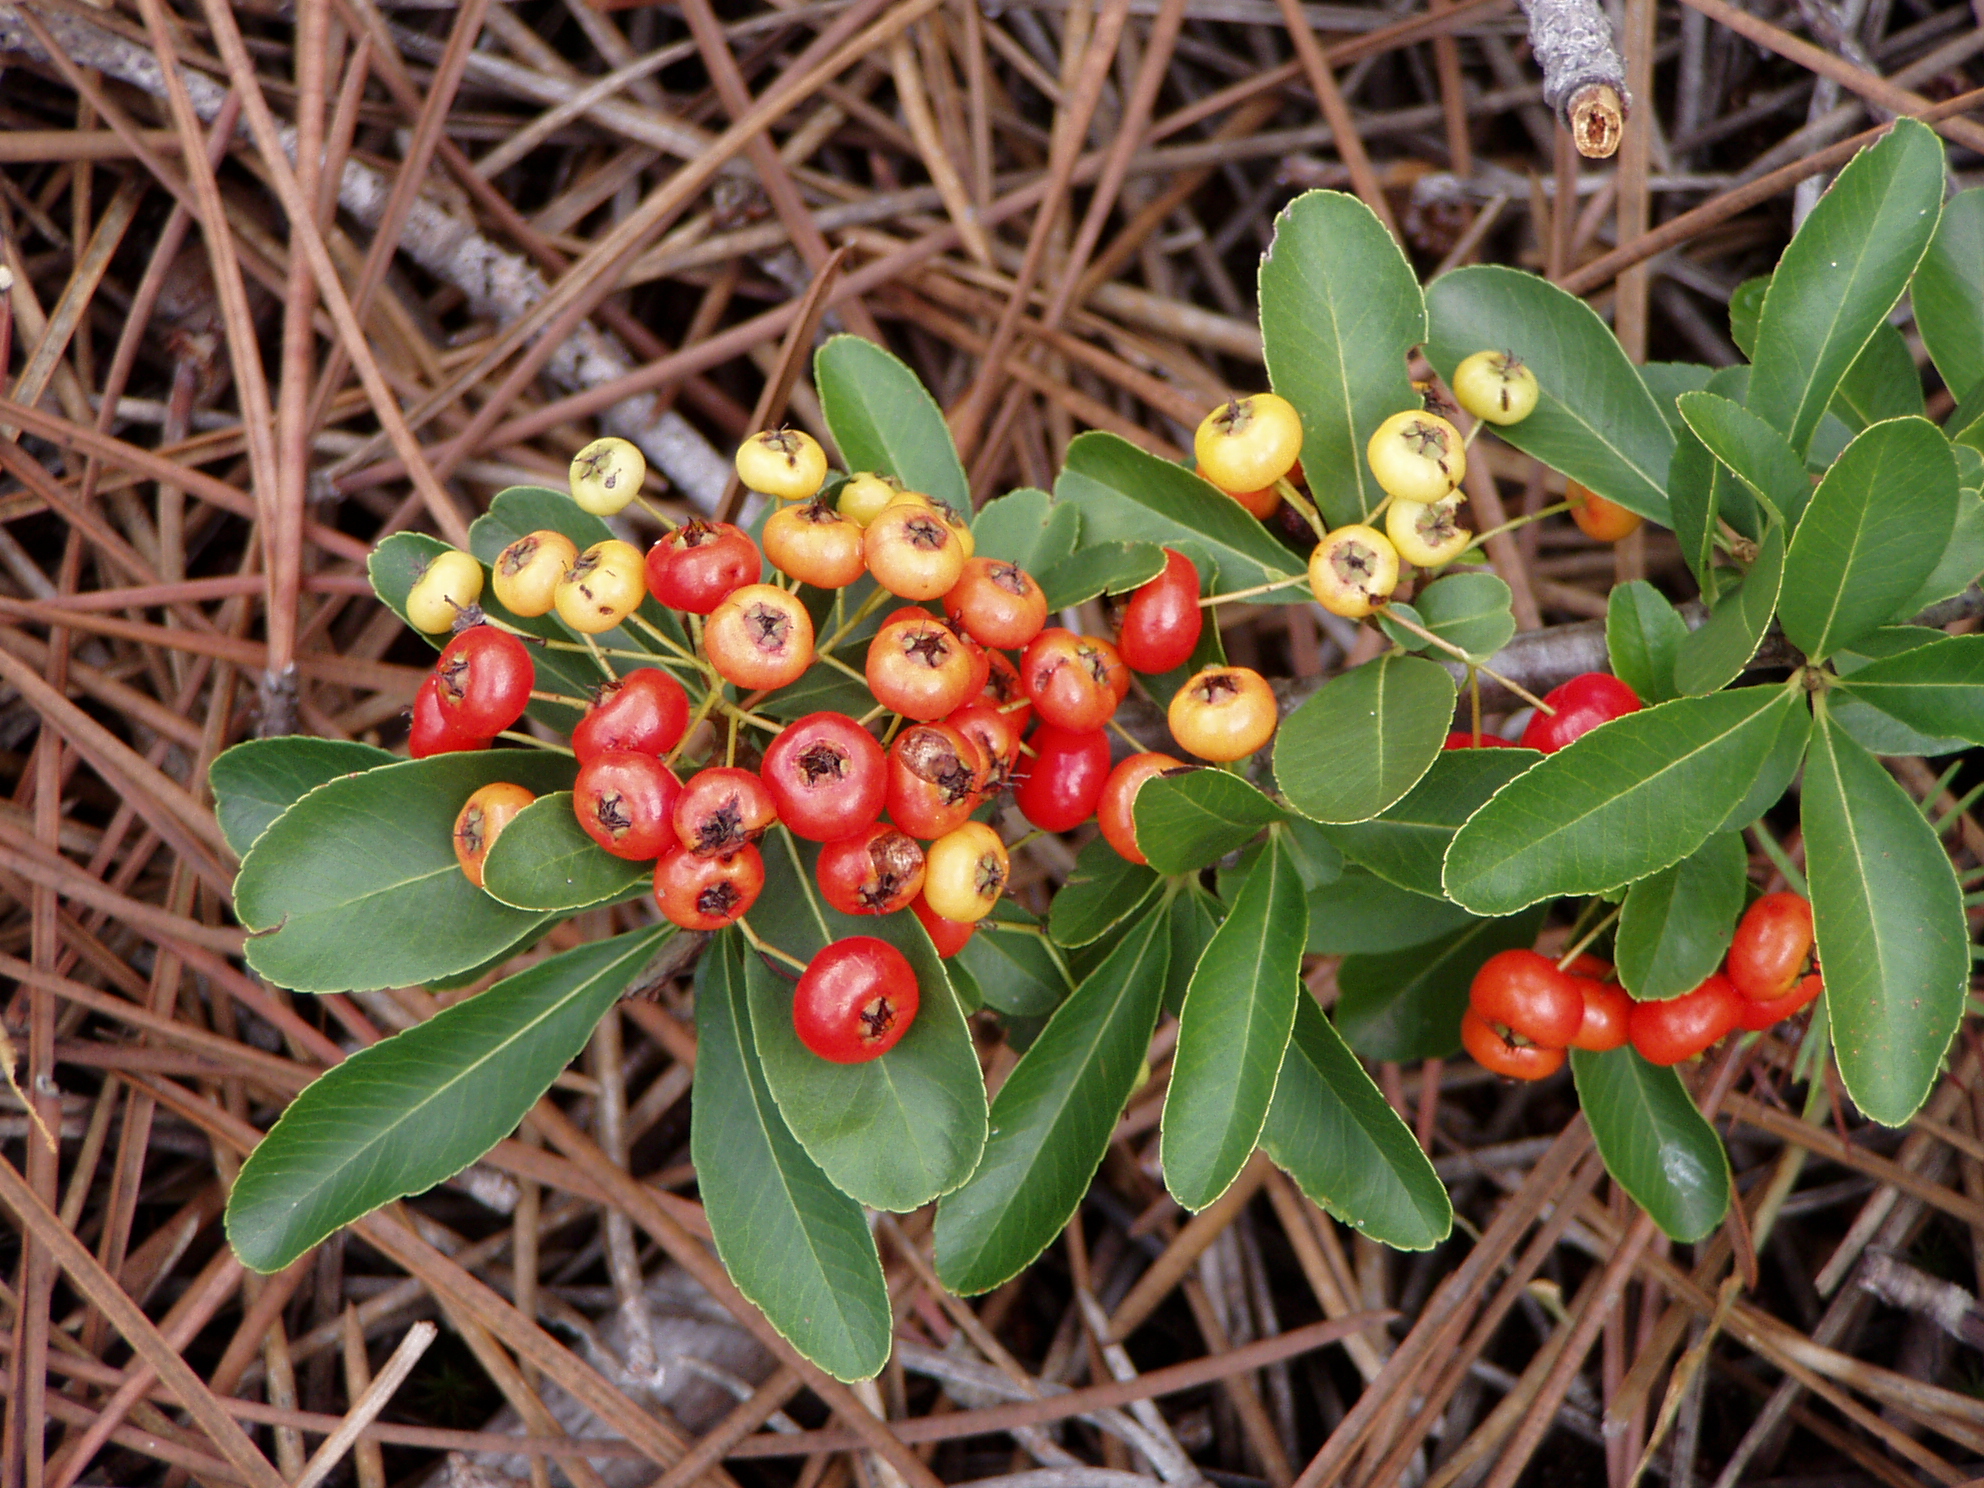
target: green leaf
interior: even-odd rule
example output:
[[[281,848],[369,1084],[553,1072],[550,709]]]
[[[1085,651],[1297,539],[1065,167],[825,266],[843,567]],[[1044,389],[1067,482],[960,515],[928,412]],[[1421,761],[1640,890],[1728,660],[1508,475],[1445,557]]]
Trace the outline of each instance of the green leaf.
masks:
[[[214,795],[217,821],[231,850],[240,858],[286,809],[310,790],[339,777],[402,761],[398,755],[359,742],[312,738],[298,735],[245,741],[224,751],[210,765],[208,781]]]
[[[1772,275],[1764,274],[1744,280],[1732,291],[1729,302],[1729,313],[1731,337],[1745,358],[1754,359],[1757,329],[1764,299],[1770,287]]]
[[[1854,439],[1817,488],[1787,555],[1780,617],[1787,637],[1812,659],[1819,660],[1885,622],[1928,579],[1949,541],[1957,513],[1956,467],[1947,441],[1927,419],[1904,418],[1875,425]]]
[[[1779,431],[1738,403],[1714,393],[1704,391],[1685,394],[1678,400],[1679,410],[1693,432],[1787,528],[1795,528],[1813,489],[1802,463]]]
[[[1680,416],[1676,401],[1682,393],[1706,389],[1717,370],[1711,366],[1690,363],[1648,362],[1640,366],[1639,373],[1677,440],[1686,430],[1686,425]]]
[[[1155,871],[1167,874],[1190,873],[1208,866],[1255,838],[1262,829],[1287,817],[1281,807],[1243,779],[1222,769],[1199,768],[1152,778],[1138,790],[1134,807],[1138,843]]]
[[[1891,323],[1883,321],[1850,368],[1832,402],[1830,412],[1841,418],[1851,432],[1858,433],[1874,423],[1897,417],[1923,416],[1925,409],[1921,378],[1904,337]]]
[[[1452,717],[1455,693],[1452,677],[1434,661],[1390,652],[1332,679],[1284,720],[1276,738],[1273,759],[1276,778],[1292,807],[1314,820],[1326,823],[1349,823],[1371,819],[1405,795],[1439,757]]]
[[[831,337],[815,354],[815,379],[827,424],[851,472],[870,471],[893,476],[906,487],[947,503],[962,514],[972,510],[969,486],[941,410],[914,372],[884,348],[850,334]]]
[[[1486,748],[1442,752],[1422,779],[1406,796],[1369,822],[1324,828],[1326,835],[1349,858],[1396,886],[1436,899],[1441,896],[1443,859],[1457,829],[1500,789],[1542,757],[1532,750]]]
[[[473,967],[551,917],[508,908],[474,886],[462,873],[451,845],[454,821],[467,797],[483,785],[508,780],[540,794],[570,786],[575,768],[570,756],[532,749],[502,749],[402,762],[331,781],[304,796],[264,832],[244,859],[235,883],[236,915],[252,933],[245,948],[248,964],[277,985],[310,993],[412,985]]]
[[[1001,900],[951,963],[953,970],[961,966],[976,982],[985,1004],[1002,1013],[1018,1016],[1046,1017],[1068,994],[1073,986],[1064,963],[1040,936],[995,929],[998,924],[1038,927],[1041,921],[1007,898]]]
[[[1296,198],[1276,217],[1274,238],[1260,269],[1259,295],[1264,352],[1272,387],[1297,408],[1303,423],[1302,460],[1306,471],[1331,473],[1311,487],[1330,527],[1361,520],[1385,498],[1366,461],[1366,444],[1386,417],[1420,406],[1406,374],[1407,356],[1426,336],[1425,307],[1417,277],[1393,236],[1361,201],[1339,192],[1310,191]]]
[[[1309,923],[1308,954],[1316,955],[1378,954],[1424,944],[1476,921],[1474,916],[1443,898],[1432,898],[1401,888],[1362,869],[1349,869],[1335,881],[1308,892]]]
[[[1173,898],[1168,911],[1170,942],[1163,1007],[1175,1017],[1181,1014],[1198,961],[1217,930],[1225,914],[1225,906],[1193,880],[1188,880],[1184,889]]]
[[[1261,858],[1198,961],[1184,1003],[1172,1073],[1163,1109],[1161,1159],[1165,1185],[1182,1206],[1195,1213],[1215,1201],[1239,1175],[1260,1137],[1303,989],[1300,977],[1308,914],[1297,867],[1278,834],[1272,834]]]
[[[227,1237],[245,1264],[263,1273],[280,1270],[333,1232],[390,1200],[424,1191],[467,1167],[507,1135],[584,1045],[597,1021],[634,982],[674,929],[661,926],[586,944],[547,959],[426,1021],[353,1054],[303,1091],[244,1163],[230,1194],[226,1217]]]
[[[1827,698],[1831,719],[1865,749],[1876,755],[1915,755],[1927,757],[1949,754],[1964,749],[1969,741],[1961,735],[1927,735],[1842,690],[1834,689]],[[1885,626],[1858,640],[1851,649],[1836,652],[1830,661],[1840,678],[1851,678],[1872,661],[1885,659],[1948,639],[1941,630],[1910,625]]]
[[[1499,266],[1477,265],[1443,275],[1426,291],[1431,331],[1424,353],[1443,377],[1450,380],[1459,361],[1481,349],[1510,350],[1532,368],[1542,388],[1538,405],[1526,420],[1497,430],[1502,438],[1601,495],[1662,525],[1669,524],[1668,464],[1676,441],[1651,394],[1610,330],[1585,302],[1532,274]]]
[[[1037,576],[1076,551],[1081,518],[1078,509],[1035,488],[1021,488],[986,503],[971,521],[975,554],[1012,563]]]
[[[1718,597],[1704,626],[1680,639],[1676,651],[1673,682],[1681,695],[1694,696],[1713,693],[1738,677],[1755,655],[1783,593],[1786,558],[1783,528],[1774,522],[1767,527],[1755,561],[1737,586]]]
[[[1839,697],[1865,704],[1929,741],[1950,740],[1984,744],[1984,636],[1941,637],[1937,631],[1915,630],[1921,641],[1845,672],[1836,686]],[[1835,724],[1845,725],[1844,711],[1836,702],[1832,709]],[[1884,753],[1948,752],[1896,749]]]
[[[1460,1019],[1468,1004],[1468,986],[1483,962],[1502,950],[1531,946],[1541,925],[1545,910],[1536,907],[1501,919],[1474,919],[1461,928],[1426,943],[1391,953],[1345,956],[1338,970],[1339,999],[1335,1009],[1337,1026],[1353,1048],[1368,1058],[1401,1061],[1448,1057],[1460,1050]]]
[[[1645,705],[1665,702],[1678,694],[1673,680],[1679,646],[1689,632],[1685,621],[1663,594],[1643,579],[1615,585],[1607,601],[1606,638],[1610,670],[1635,691]]]
[[[484,890],[499,900],[517,909],[565,912],[619,901],[652,884],[654,864],[624,860],[606,852],[586,834],[574,815],[572,792],[562,791],[540,797],[511,820],[489,852],[484,865]]]
[[[1917,121],[1900,120],[1884,138],[1855,157],[1841,171],[1780,258],[1760,312],[1747,407],[1786,434],[1792,448],[1802,456],[1845,375],[1904,292],[1936,229],[1943,196],[1944,155],[1934,131]]]
[[[1811,712],[1807,706],[1799,705],[1788,710],[1758,774],[1741,801],[1716,828],[1718,832],[1740,831],[1755,822],[1782,798],[1802,767],[1811,724]]]
[[[905,955],[917,975],[921,1006],[911,1028],[887,1054],[860,1064],[833,1064],[814,1055],[800,1042],[792,1024],[793,976],[752,954],[744,967],[753,1034],[765,1079],[791,1132],[838,1189],[869,1207],[905,1213],[964,1183],[979,1160],[987,1131],[983,1081],[967,1028],[943,964],[920,924],[907,911],[882,917],[851,917],[817,903],[812,885],[814,848],[802,852],[782,830],[765,841],[766,886],[750,917],[753,929],[768,942],[805,962],[831,941],[866,934],[889,942]]]
[[[1984,188],[1972,188],[1957,194],[1946,203],[1932,239],[1915,273],[1911,294],[1917,326],[1931,357],[1951,392],[1961,400],[1984,385]]]
[[[1441,1243],[1452,1230],[1452,1208],[1446,1189],[1412,1134],[1312,1000],[1303,994],[1260,1144],[1317,1205],[1366,1236],[1399,1250],[1425,1251]]]
[[[1000,1285],[1028,1266],[1062,1230],[1086,1193],[1119,1116],[1143,1067],[1164,987],[1170,939],[1168,915],[1146,914],[1061,1006],[1010,1073],[992,1106],[992,1133],[982,1161],[968,1183],[938,1204],[934,1253],[940,1280],[955,1293],[976,1295]]]
[[[1506,787],[1461,828],[1448,851],[1443,882],[1450,898],[1479,914],[1503,914],[1559,895],[1607,891],[1663,869],[1693,852],[1746,795],[1777,739],[1785,715],[1803,696],[1786,688],[1768,686],[1676,700],[1605,723],[1543,761]]]
[[[1683,424],[1669,466],[1667,486],[1671,522],[1683,558],[1698,585],[1707,591],[1715,556],[1720,496],[1724,485],[1735,487],[1734,477]]]
[[[1581,1104],[1607,1171],[1671,1239],[1688,1244],[1706,1238],[1720,1223],[1730,1201],[1732,1188],[1727,1155],[1713,1127],[1698,1111],[1675,1070],[1652,1065],[1629,1046],[1601,1054],[1573,1049],[1570,1059]]]
[[[1621,981],[1637,1000],[1668,1000],[1693,990],[1720,965],[1745,900],[1747,853],[1740,833],[1724,832],[1709,837],[1700,848],[1676,864],[1635,883],[1625,895],[1615,941],[1615,957]]]
[[[1051,938],[1064,948],[1090,945],[1131,916],[1156,892],[1161,879],[1150,867],[1128,863],[1099,835],[1081,848],[1073,872],[1052,900],[1048,922]]]
[[[1077,436],[1069,446],[1065,464],[1056,481],[1055,495],[1080,509],[1082,543],[1149,542],[1176,546],[1181,541],[1194,542],[1217,563],[1222,583],[1237,589],[1304,574],[1303,563],[1235,502],[1195,474],[1106,432],[1090,432]],[[1263,603],[1305,601],[1310,596],[1298,585],[1262,598]]]
[[[726,931],[701,960],[696,978],[697,1074],[692,1097],[691,1151],[702,1201],[719,1256],[739,1289],[801,1353],[839,1380],[869,1379],[886,1364],[892,1345],[893,1317],[877,1248],[860,1205],[834,1187],[787,1128],[757,1063],[745,988],[744,947],[736,932]]]
[[[1959,490],[1956,519],[1950,538],[1935,568],[1914,593],[1898,605],[1890,618],[1898,620],[1910,618],[1933,604],[1962,593],[1984,572],[1984,499],[1977,490]]]
[[[1802,798],[1808,876],[1838,1064],[1848,1092],[1863,1112],[1885,1125],[1900,1126],[1918,1109],[1938,1077],[1938,1067],[1963,1013],[1970,967],[1967,926],[1962,898],[1949,857],[1913,800],[1875,758],[1834,727],[1820,711],[1807,763]]]
[[[1486,572],[1466,572],[1440,577],[1418,593],[1412,606],[1396,601],[1387,608],[1391,611],[1407,611],[1416,622],[1478,662],[1485,662],[1506,644],[1515,631],[1509,586],[1496,575]],[[1388,637],[1408,650],[1422,651],[1433,643],[1397,624],[1381,611],[1380,622]]]
[[[1051,612],[1071,607],[1103,594],[1121,594],[1142,585],[1162,572],[1167,561],[1162,546],[1146,542],[1107,542],[1081,548],[1037,576]]]

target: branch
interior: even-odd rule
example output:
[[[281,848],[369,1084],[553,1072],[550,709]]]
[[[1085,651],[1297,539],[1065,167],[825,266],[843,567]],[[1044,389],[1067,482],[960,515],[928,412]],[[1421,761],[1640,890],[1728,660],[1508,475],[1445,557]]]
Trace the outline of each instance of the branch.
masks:
[[[1529,20],[1532,50],[1544,75],[1544,100],[1556,111],[1582,156],[1595,159],[1610,157],[1619,148],[1628,107],[1623,63],[1613,42],[1610,24],[1597,0],[1519,0]]]

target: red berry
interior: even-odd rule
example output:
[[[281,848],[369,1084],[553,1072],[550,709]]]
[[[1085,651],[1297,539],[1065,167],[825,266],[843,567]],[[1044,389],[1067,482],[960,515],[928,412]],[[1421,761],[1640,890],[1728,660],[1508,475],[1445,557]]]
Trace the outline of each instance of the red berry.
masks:
[[[967,820],[980,801],[979,786],[985,770],[976,746],[959,731],[944,724],[920,724],[899,733],[889,753],[887,811],[894,823],[912,836],[928,841],[945,835]]]
[[[925,855],[922,846],[897,826],[876,822],[850,836],[823,844],[816,867],[816,880],[828,905],[845,914],[886,914],[903,908],[919,895],[925,879]]]
[[[603,753],[580,767],[574,786],[574,812],[581,827],[607,852],[630,861],[650,861],[674,843],[673,812],[683,787],[673,773],[654,756],[625,751]]]
[[[1640,699],[1626,683],[1607,673],[1594,672],[1578,675],[1546,694],[1543,701],[1556,710],[1554,715],[1538,710],[1525,728],[1520,746],[1551,754],[1565,747],[1590,730],[1641,708]]]
[[[1167,548],[1165,570],[1133,593],[1126,608],[1117,645],[1123,661],[1134,671],[1151,674],[1172,671],[1190,659],[1202,634],[1204,611],[1199,604],[1200,577],[1194,565],[1180,553]]]
[[[1112,716],[1122,695],[1117,689],[1119,680],[1127,691],[1128,671],[1112,644],[1097,638],[1080,636],[1056,626],[1042,631],[1025,650],[1019,669],[1022,683],[1040,718],[1047,724],[1073,731],[1101,729]]]
[[[957,582],[943,598],[946,613],[981,645],[1003,649],[1018,649],[1027,645],[1040,632],[1048,613],[1046,598],[1038,583],[1017,564],[975,556],[966,560]]]
[[[1815,936],[1811,905],[1800,895],[1785,890],[1763,896],[1747,908],[1738,925],[1727,956],[1726,971],[1730,981],[1745,998],[1754,1001],[1773,1001],[1789,995],[1805,966]]]
[[[1469,1003],[1482,1018],[1529,1043],[1546,1048],[1567,1048],[1577,1036],[1584,1017],[1585,1000],[1570,973],[1560,970],[1553,960],[1532,950],[1512,949],[1492,955],[1476,972],[1469,989]]]
[[[685,734],[690,710],[684,689],[672,675],[657,667],[641,667],[597,688],[587,709],[571,734],[572,747],[581,764],[609,751],[628,751],[660,756],[675,748]]]
[[[1025,818],[1034,826],[1050,832],[1068,831],[1094,814],[1110,770],[1109,738],[1104,730],[1070,731],[1043,724],[1033,735],[1034,758],[1021,764],[1014,799]]]
[[[461,732],[444,710],[439,694],[439,677],[431,672],[418,687],[412,709],[408,751],[413,759],[422,759],[445,753],[487,749],[492,741],[489,736],[477,737]]]
[[[944,918],[931,909],[926,898],[919,894],[910,904],[911,911],[927,931],[940,958],[949,959],[957,955],[971,939],[978,927],[977,922],[961,922]]]
[[[751,537],[732,524],[695,519],[663,537],[648,552],[645,562],[648,591],[667,608],[708,616],[732,591],[759,580],[763,562]]]
[[[748,912],[764,886],[764,864],[756,846],[747,844],[726,857],[704,857],[689,851],[678,842],[670,845],[655,864],[654,895],[663,915],[680,928],[708,931],[724,928]]]
[[[886,942],[870,936],[854,936],[832,943],[816,954],[798,981],[793,1000],[794,1028],[803,1044],[817,1056],[835,1063],[852,1064],[878,1058],[895,1045],[913,1024],[920,1003],[915,973],[902,953]]]
[[[874,738],[852,719],[835,712],[815,712],[785,727],[766,751],[760,773],[780,818],[797,836],[822,843],[850,836],[877,820],[885,803],[887,784],[886,755]]]
[[[869,645],[864,671],[871,693],[884,707],[922,722],[934,721],[957,709],[985,684],[977,680],[974,659],[948,625],[915,610],[886,620]]]
[[[1583,998],[1583,1015],[1579,1030],[1570,1046],[1598,1053],[1624,1046],[1629,1037],[1629,1024],[1632,1000],[1620,986],[1599,981],[1590,975],[1573,974],[1571,979]]]
[[[442,651],[434,669],[439,703],[458,733],[473,738],[490,738],[510,727],[524,714],[534,683],[534,664],[526,647],[516,636],[487,624],[474,626],[455,635]]]
[[[1447,734],[1442,750],[1461,750],[1478,747],[1485,748],[1518,747],[1515,743],[1497,735],[1484,731],[1477,741],[1471,731],[1454,731]]]
[[[1795,1014],[1817,999],[1824,991],[1823,977],[1815,972],[1801,978],[1789,993],[1772,1000],[1744,999],[1739,1026],[1748,1031],[1762,1031]]]
[[[962,733],[978,748],[987,768],[980,785],[980,795],[989,797],[1008,785],[1020,756],[1021,734],[1012,714],[1004,713],[986,703],[974,701],[946,716],[943,722]]]
[[[726,856],[763,835],[779,819],[774,799],[759,775],[741,768],[721,766],[703,769],[685,783],[673,811],[674,832],[684,847],[701,856]]]
[[[1510,1078],[1532,1080],[1547,1078],[1561,1068],[1566,1056],[1563,1048],[1545,1048],[1530,1044],[1513,1042],[1471,1007],[1462,1014],[1460,1029],[1463,1044],[1469,1054],[1485,1068]]]
[[[1146,781],[1169,770],[1186,769],[1183,762],[1162,753],[1146,752],[1129,756],[1116,766],[1107,777],[1096,807],[1098,826],[1103,836],[1120,856],[1135,864],[1147,864],[1147,857],[1137,844],[1133,808],[1137,793]]]
[[[1632,1046],[1649,1062],[1662,1066],[1673,1065],[1699,1054],[1741,1025],[1743,998],[1723,974],[1714,972],[1695,990],[1672,1000],[1635,1002],[1630,1013],[1629,1029]]]

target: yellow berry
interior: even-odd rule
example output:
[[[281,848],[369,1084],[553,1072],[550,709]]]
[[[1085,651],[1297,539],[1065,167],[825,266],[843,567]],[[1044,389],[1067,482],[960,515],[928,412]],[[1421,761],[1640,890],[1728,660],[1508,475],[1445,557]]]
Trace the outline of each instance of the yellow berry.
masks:
[[[1274,393],[1263,393],[1228,401],[1208,414],[1195,431],[1195,452],[1200,475],[1226,492],[1250,493],[1263,491],[1288,474],[1301,454],[1302,432],[1301,419],[1292,405]]]
[[[618,626],[646,597],[644,558],[638,548],[623,541],[611,538],[587,548],[557,586],[553,603],[560,620],[581,634],[598,634]]]
[[[823,448],[809,435],[796,429],[764,430],[749,437],[738,450],[734,463],[740,480],[749,489],[786,501],[809,499],[818,492],[826,477],[827,463]]]
[[[553,609],[556,588],[578,557],[577,545],[557,531],[539,530],[518,539],[501,551],[492,567],[492,585],[496,599],[514,614],[525,617],[540,617]]]
[[[405,606],[407,619],[416,629],[431,634],[449,631],[462,611],[476,604],[480,597],[484,581],[483,568],[472,556],[459,550],[449,549],[434,556],[421,571],[408,593]]]
[[[1367,616],[1388,600],[1398,581],[1399,554],[1386,535],[1364,524],[1350,524],[1330,532],[1312,552],[1309,563],[1310,585],[1319,604],[1332,614],[1355,619]]]
[[[589,443],[574,456],[570,466],[570,489],[575,503],[588,513],[602,517],[617,514],[631,502],[646,478],[646,461],[641,451],[629,441],[615,437],[605,437]]]
[[[1468,545],[1473,535],[1457,521],[1460,498],[1451,496],[1435,503],[1421,503],[1394,499],[1386,512],[1386,531],[1400,558],[1422,569],[1436,568],[1454,560]]]
[[[1381,488],[1395,498],[1427,503],[1439,500],[1460,485],[1467,465],[1463,440],[1453,425],[1437,415],[1421,412],[1402,412],[1384,420],[1367,444],[1367,457],[1373,474]]]
[[[1525,420],[1537,405],[1541,389],[1534,372],[1511,353],[1485,350],[1470,355],[1458,365],[1451,383],[1456,398],[1461,407],[1478,418],[1503,427]]]
[[[864,528],[903,492],[901,486],[891,477],[863,471],[852,476],[838,493],[837,508],[840,513]]]

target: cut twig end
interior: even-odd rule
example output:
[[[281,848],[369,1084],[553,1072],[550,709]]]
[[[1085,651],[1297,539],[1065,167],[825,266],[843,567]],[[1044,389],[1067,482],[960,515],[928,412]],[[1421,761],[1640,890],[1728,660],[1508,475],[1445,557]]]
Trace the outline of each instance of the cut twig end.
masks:
[[[1619,92],[1611,84],[1596,83],[1586,85],[1573,94],[1566,107],[1567,124],[1579,154],[1586,159],[1606,159],[1617,153],[1623,138],[1626,106]]]

